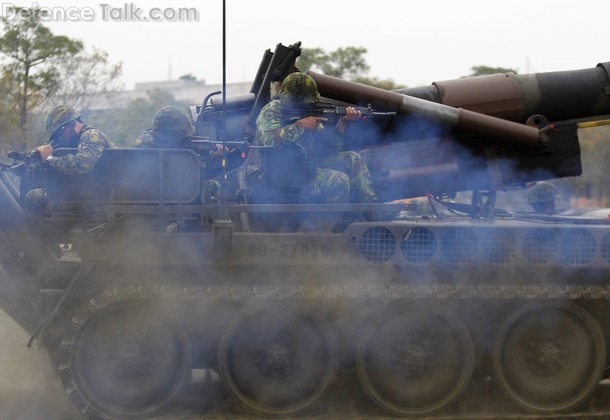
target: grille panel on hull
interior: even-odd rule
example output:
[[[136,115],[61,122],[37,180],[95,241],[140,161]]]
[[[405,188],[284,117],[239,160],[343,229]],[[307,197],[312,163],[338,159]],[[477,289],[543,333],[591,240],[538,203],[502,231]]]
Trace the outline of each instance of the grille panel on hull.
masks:
[[[558,249],[556,234],[552,231],[544,229],[536,229],[529,232],[525,235],[522,249],[524,257],[531,263],[536,265],[549,263],[557,255]]]
[[[584,265],[590,263],[594,257],[596,252],[596,244],[595,239],[591,233],[583,229],[575,229],[573,230],[566,230],[562,235],[560,247],[561,254],[569,264],[578,265]]]
[[[364,232],[360,241],[359,242],[359,249],[360,253],[364,259],[370,262],[378,264],[386,262],[394,255],[396,247],[396,239],[393,233],[389,229],[382,227],[374,227]]]
[[[603,261],[610,264],[610,233],[600,238],[596,230],[580,227],[518,228],[485,226],[479,227],[432,226],[378,226],[366,229],[361,235],[355,237],[358,251],[363,259],[374,264],[382,264],[389,261],[400,251],[403,263],[419,265],[448,263],[461,265],[474,264],[493,264],[500,265],[521,264],[544,265],[553,264],[579,266],[598,264]]]
[[[426,228],[420,227],[416,227],[406,231],[401,240],[401,253],[408,262],[418,264],[429,262],[435,254],[438,246],[437,241],[433,232]]]
[[[478,241],[473,232],[467,229],[455,228],[448,231],[442,236],[441,247],[443,255],[450,263],[461,264],[472,262],[476,257]]]
[[[497,230],[493,230],[487,233],[482,242],[482,249],[487,261],[497,264],[507,264],[511,262],[515,256],[517,247],[515,235],[510,231],[506,229],[501,229]]]
[[[608,235],[605,235],[602,241],[600,250],[601,254],[601,255],[606,262],[610,263],[610,234],[606,234]]]

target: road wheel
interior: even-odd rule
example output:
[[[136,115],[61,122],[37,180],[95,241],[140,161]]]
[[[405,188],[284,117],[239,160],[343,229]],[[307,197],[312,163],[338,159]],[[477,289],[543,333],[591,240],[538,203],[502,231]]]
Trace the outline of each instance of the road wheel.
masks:
[[[323,396],[332,384],[337,372],[338,362],[338,353],[335,335],[330,326],[323,317],[313,311],[296,309],[290,305],[274,303],[274,306],[265,306],[244,311],[231,324],[224,334],[219,347],[219,368],[221,377],[226,387],[239,403],[256,413],[265,415],[292,416],[309,408]]]
[[[359,346],[357,361],[358,374],[364,390],[379,406],[391,413],[401,416],[419,416],[426,415],[445,407],[455,401],[464,391],[470,380],[474,364],[474,351],[469,332],[463,323],[454,313],[446,309],[412,308],[400,308],[384,313],[377,322],[372,323],[365,330]]]
[[[562,302],[542,304],[538,303],[523,306],[515,311],[504,323],[499,332],[494,349],[494,367],[499,384],[507,396],[524,409],[532,412],[541,413],[563,412],[574,408],[588,399],[598,385],[604,372],[606,355],[604,336],[596,320],[581,307],[573,303]]]
[[[140,416],[155,412],[170,402],[178,392],[190,371],[191,361],[191,352],[188,339],[180,327],[168,317],[149,309],[145,303],[133,304],[115,303],[104,307],[89,316],[82,325],[74,325],[78,329],[71,349],[70,370],[63,370],[62,375],[72,375],[65,383],[73,384],[76,390],[67,389],[73,399],[77,399],[77,405],[82,409],[89,405],[85,411],[96,410],[109,416]]]

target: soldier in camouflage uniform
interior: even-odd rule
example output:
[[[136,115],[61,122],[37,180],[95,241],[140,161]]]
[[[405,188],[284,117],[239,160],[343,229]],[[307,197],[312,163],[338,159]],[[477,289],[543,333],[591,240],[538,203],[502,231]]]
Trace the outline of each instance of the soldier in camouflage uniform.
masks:
[[[287,76],[282,83],[279,100],[273,100],[262,109],[257,119],[257,127],[256,140],[257,144],[271,146],[280,150],[286,142],[298,143],[317,159],[318,165],[312,188],[312,195],[323,202],[336,203],[351,201],[368,203],[377,202],[377,197],[373,187],[369,171],[360,154],[352,151],[341,151],[343,144],[343,135],[348,121],[356,120],[361,117],[361,113],[353,108],[348,107],[346,116],[342,117],[334,127],[327,126],[325,118],[306,116],[295,121],[286,121],[284,110],[318,102],[320,98],[315,81],[308,75],[296,72]]]
[[[75,176],[84,174],[90,171],[95,165],[105,149],[114,146],[103,132],[84,123],[81,119],[81,114],[70,107],[62,104],[55,107],[45,116],[45,129],[49,137],[49,142],[40,146],[35,150],[40,156],[40,164],[44,170],[53,170],[65,175]],[[52,211],[52,205],[49,201],[44,188],[35,188],[27,193],[24,200],[25,207],[34,214],[38,216],[44,215],[48,216]],[[59,148],[77,148],[77,153],[58,157],[53,155],[53,150]]]
[[[165,106],[158,111],[154,118],[152,128],[144,131],[135,141],[135,148],[176,148],[191,141],[193,134],[194,136],[195,129],[186,112],[182,109],[176,106]]]
[[[135,148],[179,148],[191,142],[195,129],[187,113],[179,107],[175,106],[165,106],[158,111],[154,118],[152,128],[144,131],[140,135],[135,141]],[[206,159],[200,156],[200,163],[201,183],[205,186],[202,194],[205,204],[211,204],[217,202],[220,197],[221,185],[218,181],[213,180],[209,180],[206,171]],[[222,154],[221,151],[215,150],[210,153],[211,158]]]
[[[550,215],[556,213],[555,201],[559,194],[557,188],[549,182],[544,181],[540,181],[528,187],[528,201],[536,213],[546,214]]]

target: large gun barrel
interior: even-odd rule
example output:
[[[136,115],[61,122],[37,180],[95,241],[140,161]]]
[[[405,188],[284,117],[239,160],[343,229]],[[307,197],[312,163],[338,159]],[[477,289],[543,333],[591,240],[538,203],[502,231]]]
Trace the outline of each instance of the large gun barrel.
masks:
[[[465,78],[434,83],[430,86],[388,91],[308,71],[315,80],[321,95],[332,100],[360,105],[369,104],[380,111],[393,111],[399,113],[391,127],[354,133],[355,137],[376,137],[372,140],[357,139],[353,143],[368,149],[369,166],[384,200],[431,193],[441,193],[472,189],[499,189],[536,180],[580,175],[582,171],[578,138],[578,123],[584,119],[601,121],[607,120],[610,113],[610,63],[602,63],[590,69],[521,75],[511,73]]]
[[[458,122],[460,116],[458,112],[438,105],[443,105],[475,112],[514,122],[525,123],[531,115],[543,115],[550,121],[592,117],[610,114],[610,62],[599,63],[595,68],[519,75],[510,73],[489,75],[436,82],[429,86],[403,89],[391,92],[327,76],[309,71],[314,78],[322,95],[352,103],[362,104],[371,103],[374,107],[407,113],[412,112],[422,112],[466,129],[473,123],[474,126],[499,123],[493,120],[476,118],[468,112],[462,122]],[[505,129],[513,126],[498,126]]]
[[[429,86],[404,89],[397,91],[404,94],[455,107],[460,107],[481,113],[517,122],[525,122],[529,116],[538,114],[543,115],[550,121],[556,121],[592,117],[610,114],[610,62],[603,62],[593,68],[565,71],[547,72],[531,74],[514,74],[510,73],[489,75],[436,82]]]
[[[513,142],[530,147],[547,144],[548,140],[544,132],[537,127],[525,125],[464,109],[422,99],[391,91],[364,85],[309,71],[308,73],[314,78],[322,95],[332,98],[353,103],[369,103],[376,107],[380,107],[406,115],[415,114],[435,119],[441,123],[460,132],[469,133]]]

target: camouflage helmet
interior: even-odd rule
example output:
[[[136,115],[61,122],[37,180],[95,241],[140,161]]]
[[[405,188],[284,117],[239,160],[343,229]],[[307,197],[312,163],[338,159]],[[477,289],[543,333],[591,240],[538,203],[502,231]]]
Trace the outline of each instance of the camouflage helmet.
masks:
[[[66,124],[70,122],[80,118],[81,114],[77,112],[72,108],[66,105],[62,104],[58,105],[48,112],[45,118],[45,128],[50,140],[57,130]]]
[[[315,80],[310,76],[304,73],[296,72],[287,76],[282,83],[280,91],[280,101],[282,105],[289,106],[295,106],[319,102],[320,97]]]
[[[195,128],[191,122],[187,113],[179,107],[175,106],[165,106],[156,113],[153,123],[153,129],[155,133],[161,140],[171,142],[180,142],[192,136],[195,132]]]
[[[530,204],[537,203],[550,202],[555,200],[559,194],[557,188],[552,184],[548,182],[544,181],[537,182],[528,189],[528,201]]]

